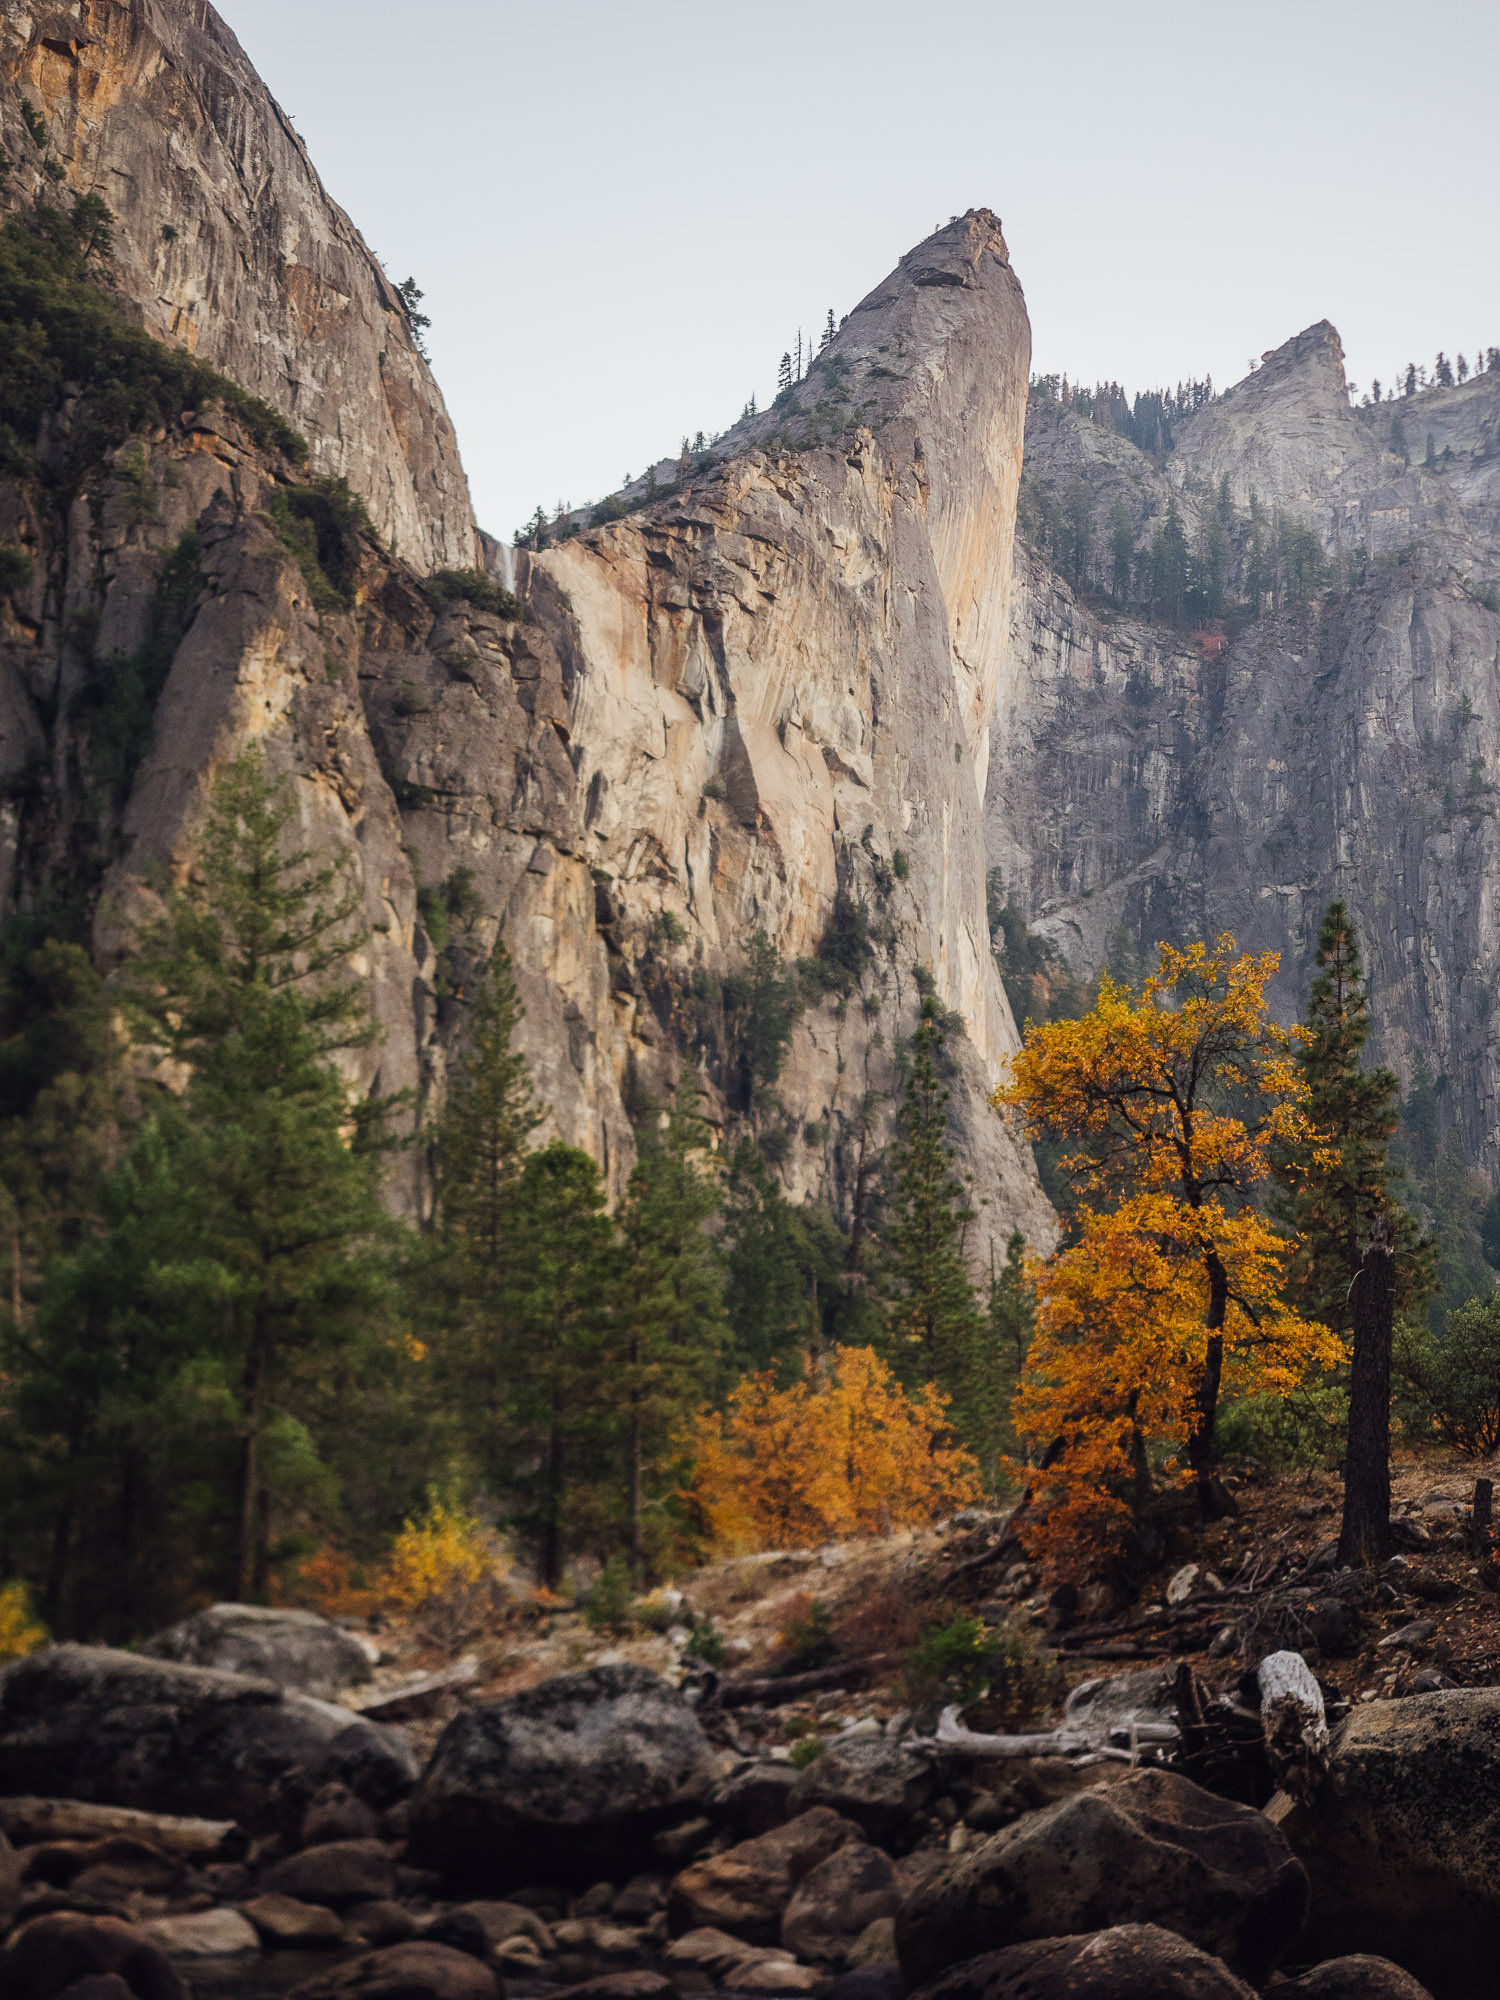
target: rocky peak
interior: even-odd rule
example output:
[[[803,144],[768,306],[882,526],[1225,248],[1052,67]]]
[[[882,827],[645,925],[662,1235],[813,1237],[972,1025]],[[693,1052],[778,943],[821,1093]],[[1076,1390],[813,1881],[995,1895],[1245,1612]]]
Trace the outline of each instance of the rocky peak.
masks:
[[[301,141],[213,7],[146,0],[66,0],[0,9],[3,147],[13,167],[0,206],[28,203],[57,172],[74,193],[101,195],[116,217],[115,275],[120,289],[153,334],[191,350],[276,409],[307,435],[314,469],[346,476],[385,538],[418,569],[474,564],[478,546],[467,488],[444,402],[414,342],[405,307],[349,218],[327,195]],[[28,97],[47,128],[45,150],[24,130],[16,106]]]

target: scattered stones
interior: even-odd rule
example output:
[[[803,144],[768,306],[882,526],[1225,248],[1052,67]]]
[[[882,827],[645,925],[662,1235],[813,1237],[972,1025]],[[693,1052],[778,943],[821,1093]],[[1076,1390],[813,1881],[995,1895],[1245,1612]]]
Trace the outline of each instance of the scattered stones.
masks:
[[[293,1988],[288,2000],[500,2000],[496,1978],[489,1968],[474,1957],[439,1944],[418,1940],[375,1951],[336,1967]]]
[[[789,1793],[790,1811],[800,1813],[815,1807],[828,1808],[855,1822],[869,1837],[886,1843],[914,1833],[913,1821],[935,1796],[939,1785],[930,1760],[922,1753],[879,1735],[837,1738],[799,1774]]]
[[[55,2000],[79,1983],[116,1978],[132,2000],[192,2000],[191,1990],[160,1947],[140,1929],[117,1919],[60,1913],[36,1918],[10,1940],[0,1958],[0,1990],[7,2000]]]
[[[1211,1795],[1177,1774],[1161,1770],[1132,1771],[1107,1791],[1083,1792],[992,1836],[907,1897],[896,1922],[900,1964],[914,1982],[933,1978],[951,1964],[1023,1941],[1145,1920],[1225,1959],[1254,1979],[1263,1979],[1302,1926],[1308,1899],[1307,1876],[1278,1831],[1261,1813]]]
[[[678,2000],[677,1991],[671,1980],[660,1972],[642,1969],[608,1974],[576,1984],[550,1996],[550,2000]]]
[[[146,1641],[140,1650],[148,1657],[252,1676],[282,1687],[325,1698],[370,1679],[373,1649],[326,1617],[311,1611],[226,1603],[213,1606]]]
[[[241,1912],[228,1908],[217,1909],[165,1916],[145,1922],[140,1927],[144,1934],[172,1958],[227,1958],[259,1953],[260,1939],[256,1929]]]
[[[266,1888],[297,1900],[337,1908],[390,1898],[394,1887],[394,1866],[388,1850],[379,1841],[369,1839],[333,1842],[311,1848],[277,1863],[266,1876]]]
[[[343,1783],[335,1782],[320,1787],[314,1794],[303,1817],[301,1829],[301,1845],[305,1848],[327,1843],[371,1839],[376,1835],[379,1825],[375,1811]]]
[[[374,1899],[351,1906],[343,1912],[343,1928],[346,1937],[352,1941],[363,1941],[376,1948],[412,1940],[416,1933],[416,1921],[401,1904],[389,1899]]]
[[[335,1946],[345,1942],[345,1926],[331,1910],[319,1904],[300,1901],[278,1892],[269,1892],[242,1905],[242,1913],[254,1928],[263,1944],[275,1948],[314,1948]]]
[[[1197,1587],[1201,1573],[1201,1566],[1194,1561],[1182,1566],[1169,1581],[1165,1595],[1168,1606],[1176,1606],[1185,1602]]]
[[[857,1827],[828,1808],[819,1806],[767,1833],[691,1865],[671,1885],[668,1908],[670,1925],[676,1932],[711,1926],[756,1945],[777,1942],[782,1914],[800,1883],[822,1862],[848,1842],[860,1839]]]
[[[790,1796],[799,1774],[788,1765],[758,1761],[717,1787],[710,1800],[710,1807],[716,1819],[731,1826],[743,1837],[753,1837],[785,1822],[792,1814]]]
[[[665,1948],[664,1957],[673,1964],[698,1968],[726,1983],[737,1983],[729,1977],[734,1968],[764,1959],[786,1963],[792,1955],[779,1947],[750,1947],[742,1940],[714,1927],[700,1927],[674,1940]]]
[[[1437,1628],[1433,1620],[1420,1618],[1387,1635],[1377,1642],[1377,1650],[1383,1651],[1404,1650],[1416,1650],[1434,1637]]]
[[[504,1701],[470,1707],[448,1724],[411,1806],[411,1859],[461,1879],[533,1879],[543,1870],[573,1881],[628,1871],[651,1836],[705,1800],[718,1774],[717,1759],[691,1707],[666,1681],[642,1668],[620,1664],[561,1677]]]
[[[1487,1988],[1494,1976],[1494,1939],[1500,1927],[1500,1688],[1461,1689],[1358,1704],[1335,1740],[1329,1777],[1313,1805],[1302,1807],[1278,1797],[1268,1809],[1307,1868],[1312,1884],[1312,1919],[1303,1946],[1310,1954],[1377,1953],[1394,1960],[1437,1991]]]
[[[840,1966],[847,1962],[852,1945],[873,1922],[894,1919],[898,1903],[895,1875],[888,1856],[876,1847],[851,1840],[812,1869],[798,1885],[782,1916],[780,1942],[799,1958],[827,1966]]]
[[[823,1985],[825,1975],[816,1968],[799,1964],[791,1960],[779,1960],[743,1965],[735,1969],[734,1982],[737,1991],[761,1994],[809,1994]]]

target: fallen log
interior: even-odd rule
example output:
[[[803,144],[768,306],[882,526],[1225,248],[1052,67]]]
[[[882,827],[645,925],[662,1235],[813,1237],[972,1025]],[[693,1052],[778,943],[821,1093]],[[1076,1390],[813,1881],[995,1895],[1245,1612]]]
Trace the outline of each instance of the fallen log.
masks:
[[[441,1670],[418,1676],[393,1688],[350,1703],[356,1712],[372,1720],[392,1721],[413,1719],[431,1713],[448,1693],[475,1682],[479,1676],[479,1663],[470,1655]]]
[[[15,1847],[55,1841],[93,1841],[122,1837],[138,1840],[173,1858],[191,1861],[234,1858],[248,1846],[247,1836],[235,1822],[179,1817],[82,1801],[17,1796],[0,1798],[0,1829]]]
[[[1322,1692],[1315,1677],[1299,1652],[1281,1651],[1266,1656],[1257,1672],[1264,1743],[1278,1787],[1299,1803],[1309,1803],[1327,1774],[1330,1754],[1330,1741]]]
[[[1116,1724],[1109,1729],[1107,1742],[1098,1732],[1065,1725],[1051,1731],[1006,1735],[972,1731],[958,1720],[960,1711],[956,1705],[942,1710],[935,1736],[930,1741],[939,1751],[966,1753],[978,1758],[1031,1758],[1064,1757],[1080,1760],[1136,1762],[1141,1747],[1175,1743],[1179,1735],[1175,1724],[1145,1721]],[[1126,1745],[1113,1742],[1116,1737],[1126,1738]]]
[[[861,1680],[900,1663],[900,1654],[883,1652],[835,1665],[779,1677],[738,1677],[718,1682],[710,1699],[720,1709],[765,1704],[775,1706],[811,1693]]]

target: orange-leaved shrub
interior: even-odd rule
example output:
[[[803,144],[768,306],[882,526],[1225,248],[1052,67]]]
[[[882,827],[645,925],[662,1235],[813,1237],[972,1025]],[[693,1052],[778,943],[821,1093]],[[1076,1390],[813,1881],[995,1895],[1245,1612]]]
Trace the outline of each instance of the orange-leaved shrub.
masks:
[[[931,1384],[915,1396],[907,1393],[872,1348],[837,1348],[823,1383],[803,1381],[778,1390],[771,1372],[749,1376],[733,1391],[726,1416],[705,1412],[699,1421],[691,1499],[717,1548],[742,1552],[767,1547],[810,1544],[925,1522],[981,1496],[978,1468],[969,1454],[947,1441],[947,1398]]]

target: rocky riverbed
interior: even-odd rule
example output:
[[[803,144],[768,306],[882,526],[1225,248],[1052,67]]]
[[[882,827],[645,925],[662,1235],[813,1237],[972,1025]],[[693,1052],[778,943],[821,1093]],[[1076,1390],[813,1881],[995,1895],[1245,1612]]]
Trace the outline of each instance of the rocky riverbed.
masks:
[[[765,1681],[666,1657],[665,1668],[609,1657],[499,1696],[444,1678],[413,1705],[454,1710],[446,1723],[376,1719],[399,1702],[366,1637],[313,1615],[221,1606],[134,1652],[50,1646],[0,1674],[0,1990],[8,2000],[281,2000],[683,2000],[710,1993],[827,1996],[827,2000],[1048,2000],[1048,1996],[1304,1996],[1460,2000],[1491,1991],[1488,1959],[1500,1904],[1500,1689],[1465,1688],[1331,1706],[1334,1747],[1310,1797],[1276,1793],[1257,1805],[1196,1782],[1179,1728],[1182,1672],[1159,1663],[1073,1689],[1056,1739],[1010,1737],[862,1695],[859,1662],[823,1672],[821,1754],[797,1759],[771,1736]],[[1252,1721],[1253,1697],[1240,1682],[1219,1703]],[[949,1555],[984,1538],[971,1524]]]

